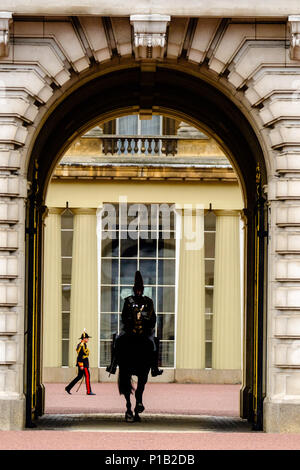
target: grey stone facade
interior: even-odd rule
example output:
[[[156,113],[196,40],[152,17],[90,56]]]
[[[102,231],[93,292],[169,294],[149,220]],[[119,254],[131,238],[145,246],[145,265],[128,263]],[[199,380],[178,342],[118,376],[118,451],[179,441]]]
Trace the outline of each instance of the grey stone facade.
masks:
[[[165,43],[155,43],[155,47],[164,47],[163,54],[142,66],[153,68],[158,57],[160,64],[198,76],[223,92],[248,119],[263,151],[267,173],[266,191],[269,210],[269,230],[267,292],[266,396],[265,400],[264,427],[267,432],[289,431],[300,432],[300,422],[294,419],[300,410],[300,118],[300,75],[298,25],[300,17],[288,15],[300,12],[299,3],[289,1],[264,9],[262,2],[240,2],[231,2],[231,21],[224,17],[224,12],[229,15],[224,3],[214,0],[208,9],[198,12],[195,19],[195,2],[171,2],[161,2],[161,6],[154,13],[170,15],[169,28]],[[47,2],[47,6],[37,1],[24,6],[24,2],[15,2],[17,8],[10,8],[12,1],[2,0],[0,17],[0,274],[0,429],[23,429],[25,408],[23,377],[25,361],[24,349],[25,289],[25,201],[28,193],[27,174],[32,148],[37,135],[41,132],[48,113],[72,90],[91,78],[94,70],[92,64],[98,64],[98,73],[104,74],[113,69],[132,67],[135,62],[135,46],[132,42],[132,25],[129,17],[132,12],[139,14],[147,13],[140,4],[121,6],[116,2],[101,2],[102,10],[97,9],[98,2],[91,2],[80,10],[75,8],[71,19],[70,2]],[[49,16],[57,13],[64,16],[58,20]],[[44,21],[38,20],[41,14],[45,15]],[[256,3],[254,22],[252,11]],[[259,21],[260,14],[265,20]]]

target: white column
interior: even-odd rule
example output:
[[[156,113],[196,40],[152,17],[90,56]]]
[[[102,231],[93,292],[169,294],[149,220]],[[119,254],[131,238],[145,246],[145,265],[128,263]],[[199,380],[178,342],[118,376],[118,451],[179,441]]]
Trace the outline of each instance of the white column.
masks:
[[[96,209],[72,209],[74,216],[74,224],[73,247],[72,259],[71,298],[70,335],[69,366],[74,366],[76,359],[76,353],[75,349],[79,339],[85,327],[91,338],[88,345],[90,352],[90,367],[98,367],[98,325],[97,302],[97,256]]]
[[[241,301],[240,278],[240,221],[238,211],[216,211],[216,234],[215,257],[214,280],[213,313],[213,338],[212,363],[214,369],[241,369]]]
[[[62,299],[61,276],[61,209],[49,208],[48,216],[45,219],[44,269],[43,322],[43,367],[60,367],[62,363]]]
[[[198,216],[198,226],[196,226],[196,218],[193,212],[193,229],[197,230],[198,236],[201,240],[200,245],[196,243],[194,249],[189,249],[191,240],[187,238],[186,226],[182,222],[179,267],[178,292],[177,330],[176,341],[176,365],[177,369],[201,369],[205,367],[205,318],[204,314],[205,308],[205,287],[204,264],[204,249],[203,238],[204,240],[203,214]]]

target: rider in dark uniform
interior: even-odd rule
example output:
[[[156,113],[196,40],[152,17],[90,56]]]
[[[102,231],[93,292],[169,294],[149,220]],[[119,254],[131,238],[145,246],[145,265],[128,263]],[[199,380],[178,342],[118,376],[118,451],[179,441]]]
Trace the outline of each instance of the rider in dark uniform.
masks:
[[[124,335],[144,335],[152,342],[153,348],[153,359],[151,369],[151,375],[156,376],[160,375],[164,372],[158,368],[159,344],[158,338],[154,336],[154,329],[156,321],[156,316],[152,299],[143,295],[144,287],[141,274],[138,270],[135,275],[135,282],[133,288],[134,294],[125,299],[122,314],[123,329],[113,342],[112,349],[112,355],[111,364],[106,369],[106,371],[112,374],[116,373],[118,344]]]

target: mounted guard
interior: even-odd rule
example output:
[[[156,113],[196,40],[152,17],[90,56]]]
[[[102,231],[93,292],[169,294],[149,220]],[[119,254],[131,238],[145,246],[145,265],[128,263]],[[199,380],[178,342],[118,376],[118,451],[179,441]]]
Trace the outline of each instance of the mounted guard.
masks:
[[[134,295],[129,296],[125,299],[122,314],[123,329],[118,336],[115,335],[112,346],[112,355],[111,364],[105,369],[110,373],[115,373],[117,365],[119,366],[118,383],[119,393],[125,397],[126,403],[125,421],[129,422],[140,421],[139,414],[145,410],[142,400],[144,389],[147,382],[150,369],[153,377],[160,375],[164,372],[158,368],[159,344],[158,339],[154,335],[154,329],[156,321],[156,316],[152,299],[143,295],[144,289],[143,281],[140,271],[135,272],[135,280],[133,288]],[[135,394],[136,404],[134,410],[134,415],[131,409],[131,395],[134,389],[132,385],[132,375],[136,375],[138,379]]]
[[[153,351],[153,358],[151,366],[151,374],[153,377],[161,375],[164,371],[158,368],[159,354],[159,339],[153,335],[156,322],[156,316],[152,299],[143,295],[144,289],[143,279],[140,271],[136,271],[133,289],[134,295],[125,298],[122,314],[122,319],[123,327],[119,335],[114,335],[113,339],[111,360],[111,364],[105,370],[111,374],[115,374],[117,366],[119,362],[118,357],[124,335],[131,336],[144,336],[152,343]]]

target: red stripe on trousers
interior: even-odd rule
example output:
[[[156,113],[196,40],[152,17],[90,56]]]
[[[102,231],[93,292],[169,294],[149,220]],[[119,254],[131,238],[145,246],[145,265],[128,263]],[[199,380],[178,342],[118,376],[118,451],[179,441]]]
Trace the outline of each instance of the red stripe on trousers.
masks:
[[[89,372],[87,368],[84,368],[85,376],[86,383],[87,393],[90,393],[90,381]]]

